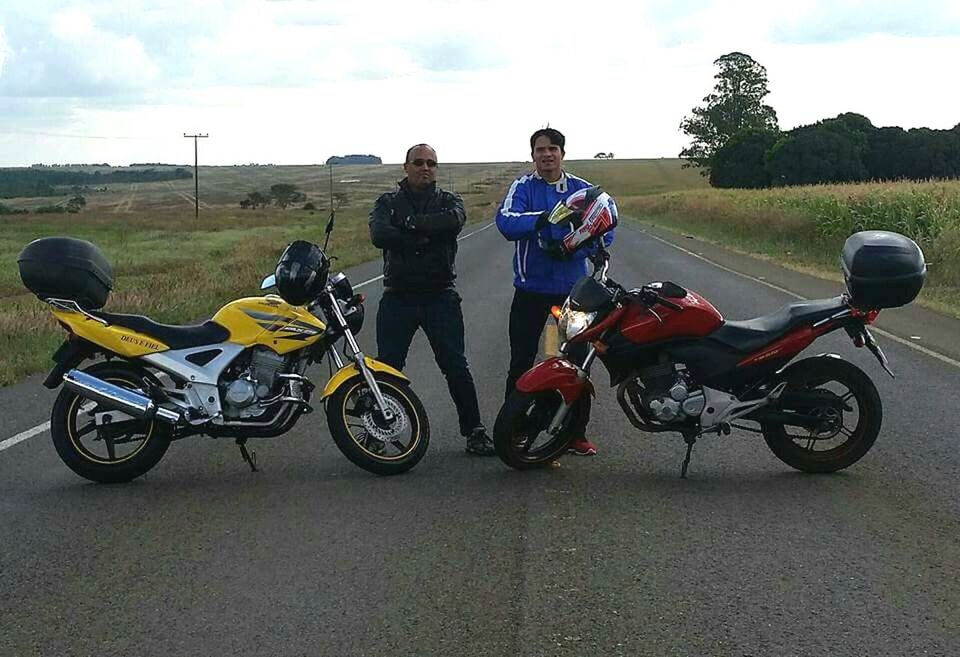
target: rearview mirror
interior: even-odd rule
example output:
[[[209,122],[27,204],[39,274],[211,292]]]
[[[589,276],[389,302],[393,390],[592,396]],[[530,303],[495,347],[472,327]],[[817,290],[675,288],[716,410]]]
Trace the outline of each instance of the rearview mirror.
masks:
[[[265,290],[276,286],[276,278],[275,274],[271,274],[264,278],[261,283],[260,290]]]

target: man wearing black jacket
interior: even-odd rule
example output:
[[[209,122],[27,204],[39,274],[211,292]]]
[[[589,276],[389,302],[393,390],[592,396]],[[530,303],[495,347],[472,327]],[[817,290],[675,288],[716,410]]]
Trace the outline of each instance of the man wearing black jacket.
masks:
[[[490,456],[496,452],[480,418],[476,389],[465,354],[464,327],[459,295],[454,287],[457,238],[466,220],[463,203],[459,196],[439,189],[436,184],[437,156],[433,148],[425,144],[419,144],[408,149],[404,165],[405,176],[396,191],[383,194],[378,198],[370,215],[369,229],[373,245],[383,250],[384,291],[377,314],[377,342],[380,360],[400,370],[404,367],[411,342],[418,328],[423,329],[433,350],[437,363],[444,375],[457,410],[461,435],[466,436],[466,451],[473,455]]]

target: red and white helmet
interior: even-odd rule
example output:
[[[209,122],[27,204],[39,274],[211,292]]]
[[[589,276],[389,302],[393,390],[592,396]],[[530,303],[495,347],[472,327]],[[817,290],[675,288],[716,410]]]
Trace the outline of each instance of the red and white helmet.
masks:
[[[565,199],[564,204],[568,209],[580,216],[580,225],[570,234],[563,239],[564,248],[569,252],[573,252],[589,240],[600,237],[614,228],[618,222],[618,210],[614,199],[598,186],[593,186],[575,192]]]

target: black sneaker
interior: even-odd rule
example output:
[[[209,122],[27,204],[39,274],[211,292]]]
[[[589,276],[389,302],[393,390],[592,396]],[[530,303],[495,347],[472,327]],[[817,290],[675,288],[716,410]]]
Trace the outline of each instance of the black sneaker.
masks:
[[[492,439],[488,436],[484,427],[477,427],[467,438],[465,451],[469,454],[479,456],[494,456],[496,453]]]

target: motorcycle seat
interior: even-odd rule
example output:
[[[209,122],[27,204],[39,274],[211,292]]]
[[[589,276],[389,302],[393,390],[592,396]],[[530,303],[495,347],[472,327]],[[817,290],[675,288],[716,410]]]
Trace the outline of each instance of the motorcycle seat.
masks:
[[[727,321],[712,333],[710,337],[741,352],[748,353],[761,349],[799,326],[810,325],[827,318],[847,308],[848,304],[844,296],[840,296],[829,299],[797,302],[785,305],[773,313],[752,319],[737,321]]]
[[[230,337],[227,329],[212,321],[207,321],[202,324],[185,326],[160,324],[144,316],[117,314],[96,311],[91,314],[102,319],[110,324],[130,329],[156,339],[174,350],[216,344],[226,341]]]

